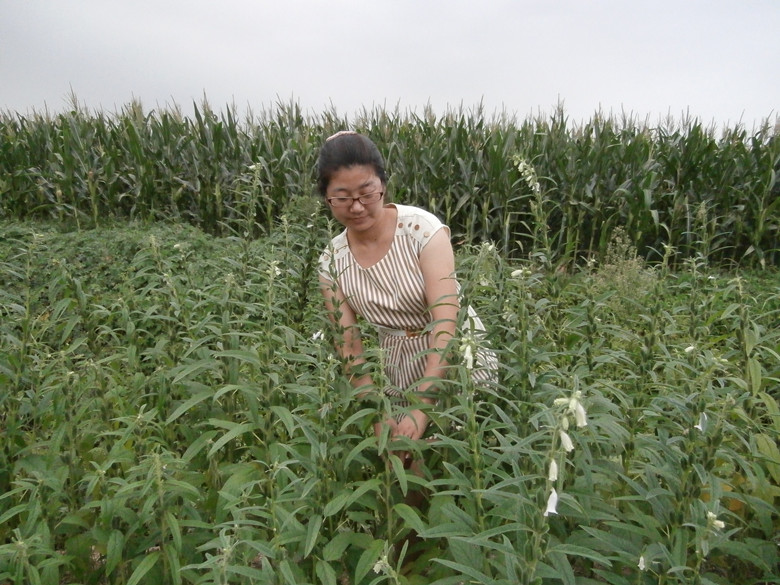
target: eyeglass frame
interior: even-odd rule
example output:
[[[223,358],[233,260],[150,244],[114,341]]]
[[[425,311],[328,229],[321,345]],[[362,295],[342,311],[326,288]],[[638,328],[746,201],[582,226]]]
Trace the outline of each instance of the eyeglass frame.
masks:
[[[382,190],[357,196],[359,197],[325,197],[326,201],[333,207],[342,208],[349,208],[357,201],[364,207],[380,201],[385,194],[385,191]],[[368,197],[372,197],[377,194],[380,196],[374,200],[364,203],[363,198]],[[344,202],[335,204],[332,202],[335,200],[340,200]],[[347,200],[351,200],[348,203]]]

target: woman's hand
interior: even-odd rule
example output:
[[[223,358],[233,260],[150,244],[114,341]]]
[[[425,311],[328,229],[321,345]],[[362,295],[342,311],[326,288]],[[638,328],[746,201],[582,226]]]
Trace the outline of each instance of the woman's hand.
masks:
[[[412,440],[416,440],[421,439],[426,429],[429,422],[429,418],[426,413],[418,409],[411,411],[402,418],[400,422],[397,422],[394,430],[391,434],[391,438],[400,437],[407,437]]]
[[[374,424],[374,428],[376,436],[380,436],[383,427],[387,425],[390,429],[390,440],[400,437],[406,437],[412,440],[418,440],[422,438],[429,422],[429,418],[426,413],[418,409],[409,411],[399,422],[393,418],[389,418],[382,422]],[[395,453],[403,463],[407,469],[413,462],[413,457],[411,453],[407,451],[396,451]]]

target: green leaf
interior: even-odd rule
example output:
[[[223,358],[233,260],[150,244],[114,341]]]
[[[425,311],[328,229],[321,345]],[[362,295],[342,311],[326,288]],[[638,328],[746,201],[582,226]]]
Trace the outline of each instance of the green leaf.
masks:
[[[405,470],[403,464],[398,456],[391,452],[388,456],[395,475],[398,480],[401,491],[404,496],[406,496],[408,489],[408,484]]]
[[[330,564],[323,560],[318,560],[315,566],[315,570],[318,578],[321,585],[337,585],[337,576],[336,572]]]
[[[250,583],[262,582],[265,575],[261,569],[232,564],[225,569],[230,573],[243,576],[248,578]]]
[[[220,449],[230,441],[247,432],[252,428],[251,423],[245,423],[237,424],[231,423],[225,426],[233,427],[229,431],[213,444],[208,453],[209,457],[213,456]]]
[[[482,572],[472,567],[456,562],[444,559],[435,558],[433,561],[448,567],[462,574],[470,577],[481,585],[492,585],[490,584],[500,585],[499,583]]]
[[[762,375],[760,363],[757,359],[750,357],[747,364],[750,383],[750,387],[752,394],[757,395],[760,389],[761,389]]]
[[[384,549],[385,541],[381,540],[374,540],[364,552],[362,553],[355,570],[355,583],[360,583],[365,576],[372,568],[380,557]]]
[[[182,540],[181,531],[178,520],[174,514],[169,510],[165,510],[165,517],[172,540],[174,549],[178,552],[182,552]]]
[[[610,567],[612,562],[606,557],[588,548],[569,544],[558,544],[549,548],[547,552],[556,553],[561,553],[570,556],[576,556],[588,559],[600,564]]]
[[[172,383],[175,384],[185,379],[193,378],[205,371],[218,368],[220,364],[217,360],[210,359],[199,360],[198,361],[175,369],[174,371],[178,371],[177,375],[173,379]]]
[[[176,408],[166,421],[166,424],[170,424],[192,408],[192,407],[205,400],[214,396],[213,390],[209,389],[195,395]]]
[[[407,525],[419,534],[425,532],[426,527],[416,510],[404,503],[398,503],[393,508],[394,512],[404,520]]]
[[[227,357],[236,359],[240,361],[254,365],[261,369],[264,365],[257,352],[255,352],[244,350],[225,350],[223,351],[215,352],[214,357]]]
[[[105,573],[107,576],[111,574],[122,558],[122,554],[124,545],[124,536],[122,532],[118,530],[112,530],[109,536],[106,548],[106,552]]]
[[[376,446],[376,439],[373,435],[368,437],[364,439],[357,445],[353,448],[345,459],[343,466],[348,467],[354,459],[358,456],[367,448]]]
[[[347,548],[355,539],[355,537],[362,537],[354,532],[340,532],[323,548],[322,556],[325,561],[336,561],[342,558],[344,552]]]
[[[778,433],[780,433],[780,408],[775,398],[765,392],[760,392],[758,395],[764,403],[772,423],[774,430]]]
[[[323,512],[323,517],[329,517],[339,512],[346,504],[349,499],[351,494],[349,490],[343,490],[324,507]]]
[[[163,549],[168,561],[168,572],[171,577],[172,585],[180,585],[182,581],[180,558],[180,550],[164,544]]]
[[[283,422],[288,433],[288,434],[292,435],[294,431],[295,427],[294,419],[290,410],[285,407],[281,406],[272,406],[271,411],[276,414],[279,419]]]
[[[770,437],[764,434],[759,434],[755,436],[757,451],[766,458],[766,467],[775,482],[780,484],[780,450],[774,440]]]
[[[135,569],[127,582],[127,585],[137,585],[146,574],[155,564],[160,556],[160,551],[155,551],[145,557]]]
[[[195,440],[190,444],[182,457],[182,461],[189,462],[194,457],[218,434],[217,431],[211,430],[199,434]]]
[[[288,560],[284,559],[279,564],[279,569],[287,584],[290,585],[298,585],[298,582],[289,564]]]
[[[378,491],[382,484],[381,480],[378,477],[359,483],[357,488],[350,494],[346,504],[347,507],[351,505],[366,493],[370,491]]]
[[[316,515],[308,521],[307,532],[304,549],[304,558],[309,556],[318,538],[323,519],[322,515]]]
[[[445,538],[456,537],[461,537],[471,533],[467,526],[461,523],[448,522],[429,526],[427,529],[420,533],[420,536],[427,539]]]
[[[575,577],[570,563],[566,555],[554,552],[548,550],[546,555],[551,564],[555,569],[558,575],[558,578],[566,585],[575,585]]]

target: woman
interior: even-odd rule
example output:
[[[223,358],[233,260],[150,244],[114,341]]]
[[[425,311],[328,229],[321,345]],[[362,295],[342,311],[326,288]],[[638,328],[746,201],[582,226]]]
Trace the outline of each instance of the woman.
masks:
[[[346,363],[352,384],[362,396],[374,391],[370,375],[358,373],[365,359],[357,321],[359,316],[377,327],[380,346],[387,356],[385,370],[391,385],[383,390],[401,410],[374,427],[378,436],[384,425],[390,426],[390,438],[405,437],[414,440],[423,438],[429,419],[424,410],[412,407],[418,403],[431,404],[436,400],[436,380],[445,377],[447,345],[455,334],[459,307],[457,282],[454,276],[454,256],[448,229],[431,213],[415,207],[388,203],[386,196],[387,179],[382,157],[372,140],[355,132],[343,131],[328,138],[320,151],[318,166],[318,188],[333,216],[346,229],[332,240],[320,259],[320,281],[327,311],[338,327],[337,349]],[[478,367],[473,374],[477,381],[491,379],[491,370]],[[493,362],[494,356],[478,353],[478,363]],[[482,329],[475,314],[471,310],[469,322]],[[409,454],[403,453],[404,463],[411,463]]]

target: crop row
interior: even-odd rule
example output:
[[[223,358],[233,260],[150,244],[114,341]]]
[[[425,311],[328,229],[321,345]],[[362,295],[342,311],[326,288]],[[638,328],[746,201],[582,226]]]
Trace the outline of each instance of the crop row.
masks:
[[[696,255],[721,264],[763,265],[777,263],[780,247],[780,142],[770,122],[750,133],[740,126],[717,132],[695,119],[669,120],[652,127],[633,118],[596,115],[587,124],[570,125],[563,110],[522,121],[506,116],[487,117],[482,110],[451,110],[441,116],[368,109],[351,120],[334,112],[306,116],[297,104],[278,104],[275,109],[239,118],[232,107],[218,114],[205,103],[188,118],[175,109],[146,111],[135,101],[115,115],[87,111],[77,105],[62,114],[0,114],[0,218],[53,218],[83,225],[99,225],[109,218],[184,220],[214,234],[267,232],[279,216],[312,195],[317,151],[324,138],[338,129],[353,128],[368,133],[386,155],[391,179],[390,194],[398,200],[427,207],[447,221],[459,242],[493,241],[508,255],[525,258],[531,249],[542,248],[556,264],[602,257],[615,229],[621,227],[643,257],[659,261],[670,248],[676,263]]]

